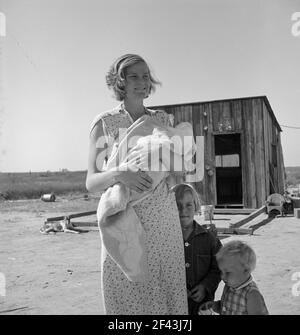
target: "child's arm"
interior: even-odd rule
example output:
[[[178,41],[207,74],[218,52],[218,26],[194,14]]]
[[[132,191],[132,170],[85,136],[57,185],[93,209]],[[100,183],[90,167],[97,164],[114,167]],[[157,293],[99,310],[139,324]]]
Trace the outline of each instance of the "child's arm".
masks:
[[[205,298],[206,292],[206,287],[204,285],[200,284],[197,285],[191,289],[190,294],[190,298],[194,300],[196,302],[200,302]]]
[[[247,294],[247,311],[249,315],[266,315],[268,314],[263,298],[259,292],[255,290],[252,291]]]

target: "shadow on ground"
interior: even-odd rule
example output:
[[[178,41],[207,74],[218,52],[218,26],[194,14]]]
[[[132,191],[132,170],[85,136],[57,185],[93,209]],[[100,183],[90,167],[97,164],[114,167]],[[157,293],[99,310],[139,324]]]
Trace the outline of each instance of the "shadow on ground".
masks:
[[[276,216],[271,216],[267,218],[256,224],[249,227],[250,228],[254,229],[253,230],[253,232],[257,229],[267,224],[276,218]]]

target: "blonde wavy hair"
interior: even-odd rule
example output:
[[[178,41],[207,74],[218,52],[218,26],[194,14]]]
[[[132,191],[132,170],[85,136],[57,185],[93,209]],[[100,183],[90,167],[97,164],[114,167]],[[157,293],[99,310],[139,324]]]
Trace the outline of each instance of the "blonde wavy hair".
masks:
[[[111,66],[106,76],[106,83],[109,89],[113,90],[115,97],[118,101],[123,101],[125,97],[125,72],[127,68],[137,63],[143,62],[147,65],[149,72],[150,84],[149,95],[155,91],[156,85],[161,84],[158,80],[154,79],[152,74],[146,61],[140,56],[136,54],[126,54],[115,60],[115,61]]]

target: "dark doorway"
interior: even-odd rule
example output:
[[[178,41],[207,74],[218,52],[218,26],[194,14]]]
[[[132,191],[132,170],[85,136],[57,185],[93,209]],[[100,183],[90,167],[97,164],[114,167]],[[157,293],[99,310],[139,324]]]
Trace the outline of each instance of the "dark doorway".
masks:
[[[240,134],[229,134],[227,135],[214,135],[215,143],[216,185],[217,191],[217,206],[224,207],[243,207],[242,188],[242,180],[241,157],[241,149]]]

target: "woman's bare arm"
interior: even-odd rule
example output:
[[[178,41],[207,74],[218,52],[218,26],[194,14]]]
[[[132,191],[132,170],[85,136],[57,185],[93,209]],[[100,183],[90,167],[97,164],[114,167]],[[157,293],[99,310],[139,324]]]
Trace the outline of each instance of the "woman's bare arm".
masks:
[[[101,119],[93,129],[90,135],[89,148],[88,165],[88,169],[86,181],[86,188],[91,192],[99,192],[103,191],[112,185],[117,182],[118,171],[101,171],[107,153],[107,149],[104,145],[105,141],[105,137],[103,132],[102,123]],[[97,148],[97,143],[104,144]]]
[[[98,192],[105,191],[109,187],[118,182],[121,182],[128,187],[140,193],[151,188],[152,180],[146,173],[141,171],[135,172],[129,170],[123,171],[102,171],[102,167],[108,150],[104,146],[105,140],[101,119],[93,129],[90,135],[88,165],[88,171],[86,181],[86,188],[91,192]]]

